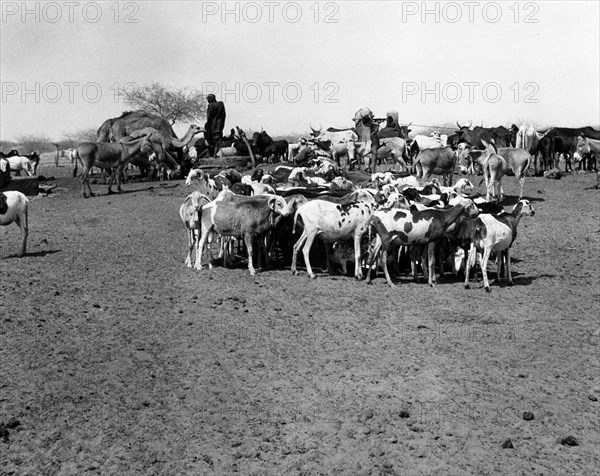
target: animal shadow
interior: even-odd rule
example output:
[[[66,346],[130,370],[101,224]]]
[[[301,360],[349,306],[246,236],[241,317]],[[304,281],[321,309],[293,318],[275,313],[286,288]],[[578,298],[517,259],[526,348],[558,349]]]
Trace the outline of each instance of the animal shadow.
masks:
[[[23,257],[23,258],[30,257],[41,257],[57,253],[62,252],[62,250],[43,250],[45,251],[27,252]],[[1,259],[10,259],[19,258],[18,254],[16,252],[15,254],[4,256],[6,257],[0,258]]]
[[[502,205],[506,207],[510,207],[516,205],[520,199],[519,198],[518,196],[505,196],[501,204]],[[522,198],[532,202],[530,203],[543,202],[547,201],[543,198],[539,197],[534,197],[525,196]]]
[[[523,276],[518,273],[512,272],[513,280],[515,286],[528,286],[532,284],[537,280],[541,278],[545,278],[552,279],[556,278],[557,275],[549,274],[543,274],[536,276]],[[498,284],[503,285],[508,284],[503,280]]]
[[[181,184],[167,185],[163,185],[161,183],[158,187],[153,185],[147,186],[149,187],[142,188],[123,190],[120,192],[106,193],[101,195],[96,193],[97,196],[103,196],[107,197],[120,195],[124,195],[134,193],[149,191],[161,190],[165,189],[174,188],[178,187]]]

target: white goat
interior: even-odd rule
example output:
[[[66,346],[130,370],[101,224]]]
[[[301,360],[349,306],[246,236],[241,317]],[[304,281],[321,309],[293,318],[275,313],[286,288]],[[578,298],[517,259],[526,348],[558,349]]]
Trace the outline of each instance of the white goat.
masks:
[[[29,201],[23,193],[16,191],[8,191],[0,193],[0,226],[5,226],[14,222],[21,228],[21,247],[18,256],[21,257],[25,255],[26,251],[26,246],[28,234],[28,207]]]
[[[192,267],[191,260],[191,256],[193,249],[198,243],[199,239],[202,211],[202,207],[211,201],[208,197],[195,190],[186,199],[180,208],[180,216],[186,227],[188,232],[188,240],[189,248],[185,263],[188,267]],[[201,250],[197,246],[196,261],[195,269],[199,269],[201,260]]]
[[[186,186],[190,186],[192,182],[197,181],[197,191],[207,196],[211,199],[215,199],[220,191],[219,188],[213,179],[208,176],[205,172],[200,169],[192,169],[189,173],[186,179]]]
[[[355,260],[355,271],[354,276],[358,279],[362,279],[362,273],[360,256],[361,252],[361,238],[368,229],[370,217],[377,206],[373,197],[370,193],[363,190],[358,190],[340,199],[337,203],[318,199],[305,203],[298,208],[294,218],[294,231],[299,216],[304,226],[303,233],[293,247],[292,274],[298,274],[297,267],[297,254],[302,246],[305,264],[310,278],[316,277],[312,269],[309,258],[310,250],[317,235],[326,243],[349,240],[354,240]],[[330,269],[328,246],[326,246],[327,267]]]
[[[519,200],[510,213],[502,213],[497,215],[485,214],[480,214],[475,224],[473,240],[470,246],[465,275],[465,288],[469,289],[469,277],[470,269],[474,265],[479,254],[479,263],[482,271],[485,291],[490,292],[490,288],[487,275],[487,264],[492,251],[497,252],[497,281],[500,281],[500,269],[503,258],[505,262],[509,286],[513,284],[511,271],[510,254],[510,248],[517,236],[517,228],[520,220],[523,215],[535,216],[535,211],[529,200]],[[482,256],[477,252],[482,251]]]

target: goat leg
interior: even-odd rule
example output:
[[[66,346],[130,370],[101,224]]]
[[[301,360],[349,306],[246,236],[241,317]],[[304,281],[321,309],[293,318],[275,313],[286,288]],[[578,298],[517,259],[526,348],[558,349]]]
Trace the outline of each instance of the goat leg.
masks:
[[[251,276],[254,276],[256,273],[253,263],[253,235],[249,234],[250,233],[245,233],[244,236],[244,241],[245,241],[248,253],[248,268]]]

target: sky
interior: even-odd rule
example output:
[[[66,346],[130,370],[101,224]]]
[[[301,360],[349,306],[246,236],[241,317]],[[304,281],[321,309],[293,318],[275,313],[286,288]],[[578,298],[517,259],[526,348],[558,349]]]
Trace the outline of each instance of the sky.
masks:
[[[306,134],[310,125],[350,127],[356,110],[368,106],[378,118],[393,110],[399,111],[400,122],[434,126],[456,123],[490,126],[532,123],[540,128],[551,126],[575,127],[600,124],[600,1],[564,2],[456,2],[338,1],[326,2],[116,1],[104,2],[1,2],[0,59],[1,98],[0,109],[0,140],[14,140],[25,134],[37,134],[58,140],[74,131],[99,127],[103,121],[130,109],[114,92],[120,87],[135,87],[157,82],[172,87],[214,92],[227,108],[226,131],[237,125],[246,130],[266,129],[271,135]],[[189,124],[176,123],[175,130],[181,135]]]

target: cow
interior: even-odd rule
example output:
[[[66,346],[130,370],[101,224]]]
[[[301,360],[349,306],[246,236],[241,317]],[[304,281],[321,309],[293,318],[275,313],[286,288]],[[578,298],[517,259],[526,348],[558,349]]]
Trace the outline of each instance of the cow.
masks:
[[[416,158],[420,152],[427,149],[442,148],[448,146],[447,142],[448,136],[444,135],[444,140],[438,133],[438,137],[432,137],[424,135],[416,135],[412,140],[410,147],[410,151],[411,157]]]
[[[600,140],[600,132],[588,126],[581,128],[570,128],[554,127],[545,134],[545,137],[540,140],[539,146],[543,155],[548,163],[548,167],[553,168],[556,166],[556,159],[561,153],[573,155],[575,151],[580,136],[584,136],[596,140]]]
[[[326,132],[322,132],[322,125],[320,129],[315,129],[310,125],[311,130],[312,142],[319,148],[323,150],[327,150],[331,152],[334,159],[339,164],[339,155],[348,155],[350,164],[354,159],[354,143],[358,140],[358,136],[354,129],[341,129],[329,128]]]
[[[275,161],[281,162],[285,158],[288,151],[288,144],[287,140],[279,140],[275,141],[268,135],[266,131],[256,132],[253,135],[252,147],[255,152],[262,157],[266,158],[267,164],[271,158]]]
[[[403,171],[407,169],[407,163],[411,162],[408,153],[408,148],[405,140],[397,137],[387,138],[381,139],[381,145],[377,151],[377,162],[392,157],[396,163],[397,163],[401,166]]]
[[[534,173],[537,176],[539,172],[538,167],[538,153],[540,156],[543,170],[547,169],[547,158],[540,146],[540,142],[546,135],[552,131],[552,128],[543,133],[538,132],[533,125],[524,124],[518,129],[515,145],[516,148],[521,148],[527,151],[533,157]]]
[[[457,158],[453,150],[449,147],[443,148],[427,149],[419,153],[413,164],[413,172],[417,172],[417,178],[422,182],[428,182],[433,174],[439,175],[443,175],[443,182],[444,186],[450,186],[452,183],[452,178]]]
[[[482,141],[484,140],[489,143],[493,138],[495,143],[499,147],[507,147],[514,146],[519,128],[514,123],[509,130],[502,126],[491,128],[486,128],[478,126],[470,130],[471,123],[469,126],[461,126],[457,121],[457,125],[459,130],[455,131],[456,137],[451,138],[456,141],[456,145],[461,142],[466,142],[477,148],[485,148]]]

